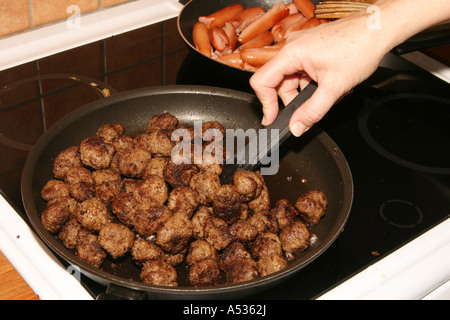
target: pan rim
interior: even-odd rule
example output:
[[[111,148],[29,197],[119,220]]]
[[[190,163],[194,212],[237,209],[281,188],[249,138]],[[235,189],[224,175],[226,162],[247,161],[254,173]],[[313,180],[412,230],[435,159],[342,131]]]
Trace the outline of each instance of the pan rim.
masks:
[[[346,213],[330,231],[324,244],[316,251],[306,254],[308,258],[301,262],[272,274],[239,284],[226,284],[210,287],[174,287],[156,286],[133,281],[93,267],[75,257],[68,254],[70,250],[62,251],[48,240],[49,235],[41,233],[41,228],[37,227],[37,222],[35,218],[39,217],[36,206],[33,200],[32,191],[33,170],[44,148],[51,142],[54,137],[75,119],[78,119],[95,110],[103,108],[111,104],[139,97],[164,93],[169,94],[179,93],[206,94],[212,94],[226,96],[238,96],[247,101],[258,101],[255,95],[230,89],[197,85],[174,85],[172,86],[160,86],[131,90],[100,99],[83,106],[60,119],[40,137],[31,150],[24,166],[21,185],[22,199],[26,214],[32,225],[34,230],[52,251],[69,263],[79,266],[83,273],[93,276],[107,283],[111,283],[141,291],[158,294],[183,295],[183,294],[198,295],[204,298],[205,294],[224,294],[253,288],[260,285],[289,277],[317,258],[333,244],[343,230],[350,214],[353,201],[353,181],[349,165],[336,143],[323,131],[316,125],[312,130],[319,132],[318,136],[322,143],[327,143],[329,148],[334,150],[335,160],[344,184],[344,188],[347,192],[343,197],[341,210]],[[35,215],[29,214],[36,211]]]

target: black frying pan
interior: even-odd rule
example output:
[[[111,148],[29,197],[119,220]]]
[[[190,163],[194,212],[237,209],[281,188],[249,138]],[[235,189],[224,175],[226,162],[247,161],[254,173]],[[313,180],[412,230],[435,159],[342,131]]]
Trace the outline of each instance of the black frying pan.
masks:
[[[297,254],[287,268],[271,275],[240,284],[201,288],[188,287],[186,283],[186,267],[179,266],[179,288],[154,286],[141,283],[139,279],[140,270],[129,257],[115,261],[108,258],[99,269],[95,268],[80,260],[55,237],[45,230],[39,217],[46,204],[41,198],[40,191],[47,181],[52,178],[51,164],[59,152],[73,145],[79,145],[84,138],[94,135],[98,127],[104,123],[120,122],[124,127],[127,135],[133,136],[144,131],[150,118],[161,112],[170,112],[179,118],[180,122],[192,124],[194,120],[211,121],[218,120],[227,128],[242,129],[259,128],[262,115],[260,103],[254,95],[226,89],[198,86],[165,86],[138,90],[119,94],[98,100],[76,110],[54,124],[34,145],[24,167],[22,179],[22,194],[24,206],[29,219],[36,232],[55,253],[72,265],[78,267],[83,274],[104,285],[111,284],[144,292],[150,297],[186,299],[206,299],[235,298],[253,294],[285,280],[322,254],[337,238],[348,218],[353,198],[353,184],[350,170],[344,156],[336,144],[318,127],[314,127],[299,139],[292,137],[282,145],[280,169],[276,175],[265,177],[273,202],[284,197],[294,203],[298,196],[313,189],[320,189],[326,193],[329,203],[326,216],[311,230],[319,238],[307,251]]]

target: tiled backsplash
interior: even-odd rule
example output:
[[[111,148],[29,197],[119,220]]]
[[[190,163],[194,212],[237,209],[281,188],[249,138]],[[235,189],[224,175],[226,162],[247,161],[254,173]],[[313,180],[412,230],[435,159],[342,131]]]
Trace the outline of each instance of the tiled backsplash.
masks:
[[[14,194],[12,201],[20,203],[20,188],[15,187],[20,180],[21,170],[29,151],[28,147],[34,144],[38,137],[61,117],[80,107],[101,97],[90,82],[108,86],[115,92],[119,92],[146,87],[176,84],[177,73],[189,50],[178,33],[175,17],[168,20],[69,50],[31,62],[20,65],[0,72],[0,188],[9,194]],[[71,80],[70,76],[88,80],[84,82]]]
[[[82,14],[93,11],[104,10],[111,6],[133,1],[135,0],[13,0],[0,0],[0,38],[31,30],[34,28],[66,18],[76,14]]]

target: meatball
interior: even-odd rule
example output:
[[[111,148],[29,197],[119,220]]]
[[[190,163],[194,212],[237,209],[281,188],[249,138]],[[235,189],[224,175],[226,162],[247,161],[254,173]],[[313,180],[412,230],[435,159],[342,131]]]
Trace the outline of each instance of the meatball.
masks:
[[[141,272],[140,277],[143,283],[154,285],[164,286],[168,286],[177,287],[177,273],[175,268],[166,262],[159,260],[148,260],[143,263]]]
[[[208,205],[212,202],[214,198],[221,186],[220,183],[220,179],[218,175],[208,171],[204,171],[193,175],[189,183],[189,185],[195,193],[196,199],[199,204]]]
[[[152,132],[158,130],[165,130],[172,131],[176,129],[178,125],[178,118],[173,115],[167,112],[168,113],[162,113],[157,115],[153,117],[149,120],[146,132]]]
[[[193,231],[192,223],[186,215],[182,213],[176,213],[166,221],[163,226],[156,231],[156,243],[165,251],[173,254],[178,253],[182,250],[188,245],[191,240]]]
[[[71,218],[64,224],[60,231],[58,235],[59,238],[63,243],[66,248],[73,249],[76,247],[78,240],[78,235],[81,229],[81,225],[77,222],[75,218]]]
[[[155,204],[163,204],[167,201],[169,194],[168,187],[164,179],[159,176],[155,175],[151,175],[142,181],[138,188],[137,192],[138,198],[141,203],[149,203],[150,205]]]
[[[66,174],[65,181],[69,187],[69,192],[70,196],[80,202],[87,200],[95,196],[95,188],[94,181],[92,177],[91,171],[84,167],[73,167],[68,170]]]
[[[123,193],[112,199],[110,208],[112,212],[121,223],[128,227],[133,227],[134,223],[134,219],[135,213],[139,205],[137,200],[132,193]]]
[[[267,256],[274,255],[282,255],[283,251],[282,250],[282,245],[280,240],[278,236],[273,233],[267,232],[259,235],[256,239],[251,245],[251,251],[252,255],[255,259]]]
[[[230,224],[233,223],[239,219],[241,215],[241,204],[240,197],[236,190],[235,186],[230,184],[222,186],[217,190],[213,199],[212,208],[213,206],[214,215]]]
[[[177,212],[177,211],[185,213],[188,217],[192,216],[197,206],[197,202],[194,193],[192,189],[188,187],[178,187],[171,191],[169,196],[167,205],[172,211]]]
[[[90,137],[83,140],[80,145],[80,156],[83,164],[94,169],[104,169],[109,167],[111,163],[115,150],[114,146],[110,143],[105,142],[103,138],[95,136],[96,137]]]
[[[183,262],[188,248],[186,246],[183,250],[178,253],[173,254],[171,253],[164,252],[164,254],[163,261],[164,261],[170,265],[172,266],[176,266]]]
[[[141,264],[148,260],[159,260],[163,259],[164,255],[163,250],[152,242],[141,238],[135,240],[132,249],[132,257],[136,263]]]
[[[175,188],[183,186],[189,186],[189,183],[193,175],[197,173],[200,170],[192,164],[181,163],[177,164],[170,160],[169,160],[165,167],[163,171],[164,179],[170,184],[172,188]]]
[[[147,237],[157,232],[166,222],[173,214],[171,210],[165,206],[156,204],[148,207],[142,206],[138,207],[134,216],[134,228],[137,233],[144,237]]]
[[[220,271],[216,261],[211,259],[204,259],[190,266],[188,275],[189,281],[191,286],[198,287],[202,287],[218,285],[220,282]]]
[[[226,275],[227,283],[231,284],[238,283],[251,280],[257,278],[258,276],[257,264],[252,258],[249,252],[245,250],[244,246],[239,242],[235,241],[228,246],[221,255],[219,259],[219,265],[220,269],[224,271]]]
[[[80,155],[80,151],[78,146],[72,146],[59,153],[53,163],[52,170],[53,174],[56,179],[64,179],[68,170],[72,167],[81,167],[83,166]]]
[[[132,248],[134,241],[134,233],[124,225],[116,223],[107,223],[102,226],[99,232],[98,239],[99,243],[105,251],[106,251],[115,259],[116,259],[122,256]]]
[[[151,154],[147,151],[141,148],[136,147],[125,152],[123,152],[118,160],[118,168],[120,173],[125,176],[135,178],[140,178],[144,172],[151,158]]]
[[[270,198],[268,188],[264,186],[259,196],[253,200],[248,203],[249,207],[254,213],[260,212],[265,214],[269,214],[268,213],[270,209]]]
[[[69,196],[69,186],[65,183],[62,181],[54,179],[50,179],[46,184],[41,190],[41,196],[45,201],[49,201],[55,198]]]
[[[205,240],[209,242],[216,250],[221,250],[228,246],[232,239],[229,233],[229,228],[228,224],[224,221],[218,218],[211,217],[205,222],[204,234]]]
[[[259,196],[265,184],[263,178],[259,172],[259,171],[255,172],[251,171],[239,170],[232,176],[232,182],[235,186],[237,191],[240,195],[241,201],[246,202],[253,200]]]
[[[96,198],[92,198],[82,202],[80,205],[80,209],[76,218],[82,227],[90,231],[98,231],[107,223],[111,221],[111,217],[108,211],[107,207],[100,199]]]
[[[296,216],[295,208],[291,205],[289,201],[285,199],[282,199],[277,201],[275,207],[271,209],[269,214],[276,219],[277,222],[280,229],[282,229],[294,221]]]
[[[149,175],[157,175],[163,178],[164,178],[164,168],[168,162],[169,158],[155,157],[157,158],[152,158],[147,165],[147,166],[144,171],[142,177],[144,179]]]
[[[254,227],[257,229],[258,233],[262,233],[267,232],[278,233],[279,229],[277,222],[274,218],[268,215],[266,215],[262,213],[256,213],[254,214],[248,218],[248,222]]]
[[[238,241],[244,242],[244,243],[252,241],[257,237],[258,233],[258,231],[255,226],[254,226],[247,220],[239,220],[229,226],[229,232],[233,240]]]
[[[69,211],[70,215],[70,217],[76,217],[77,213],[78,215],[79,207],[79,203],[74,199],[68,196],[64,197],[61,197],[50,200],[47,204],[48,205],[55,204],[53,203],[58,203],[62,205],[67,207]]]
[[[71,215],[70,212],[69,207],[61,202],[57,201],[46,205],[48,206],[43,210],[41,217],[41,221],[45,229],[51,233],[57,233],[61,228],[69,219]]]
[[[222,140],[225,136],[225,129],[222,124],[216,121],[210,121],[208,122],[202,123],[202,137],[205,142],[215,141],[217,139]]]
[[[97,268],[101,266],[105,259],[106,259],[107,253],[103,250],[98,241],[98,236],[84,229],[80,229],[78,237],[78,242],[76,247],[76,251],[75,253],[78,258]]]
[[[296,209],[298,210],[302,218],[306,221],[311,224],[318,224],[321,218],[325,215],[326,211],[327,203],[327,199],[325,195],[322,191],[314,190],[316,191],[311,191],[304,195],[298,198],[295,204]]]
[[[259,276],[263,276],[268,275],[283,269],[287,267],[287,262],[285,258],[283,256],[274,254],[275,255],[264,256],[260,258],[257,262],[257,265]]]
[[[125,131],[123,127],[120,123],[114,123],[110,124],[101,124],[96,133],[97,136],[103,138],[105,142],[111,143],[118,140],[119,138],[123,136]]]
[[[117,196],[121,193],[123,188],[123,184],[121,179],[120,174],[110,169],[100,169],[102,170],[97,170],[92,173],[93,178],[95,183],[95,193],[97,197],[106,203],[111,202],[113,198]]]
[[[306,250],[309,246],[310,242],[310,232],[305,223],[297,220],[288,226],[281,230],[279,237],[282,245],[283,250],[287,253],[292,253]]]
[[[200,206],[197,211],[193,215],[191,220],[193,225],[193,237],[197,239],[204,239],[205,235],[205,227],[207,220],[211,217],[212,213],[212,208],[204,206]]]
[[[149,133],[144,133],[140,134],[135,137],[136,145],[137,146],[145,150],[150,152],[154,157],[170,157],[172,152],[172,148],[174,147],[175,143],[171,139],[169,135],[165,131],[157,129]]]
[[[195,240],[190,244],[188,253],[186,257],[186,262],[189,267],[201,261],[206,259],[210,259],[214,261],[218,261],[218,255],[217,251],[213,248],[211,244],[204,240]]]

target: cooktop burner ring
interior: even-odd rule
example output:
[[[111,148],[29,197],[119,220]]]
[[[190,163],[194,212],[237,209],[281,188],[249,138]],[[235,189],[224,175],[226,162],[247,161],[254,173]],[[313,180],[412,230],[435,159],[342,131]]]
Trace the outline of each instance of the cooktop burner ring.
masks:
[[[400,165],[411,169],[433,174],[441,174],[450,175],[450,166],[438,166],[422,164],[413,160],[409,160],[390,151],[380,143],[372,133],[369,124],[369,119],[376,109],[386,104],[408,99],[412,101],[421,99],[445,105],[448,105],[448,110],[450,110],[450,99],[434,95],[415,93],[403,93],[399,94],[393,94],[382,98],[366,105],[362,109],[358,118],[358,128],[364,140],[377,152],[389,160]],[[449,161],[444,163],[450,164],[450,157]]]

